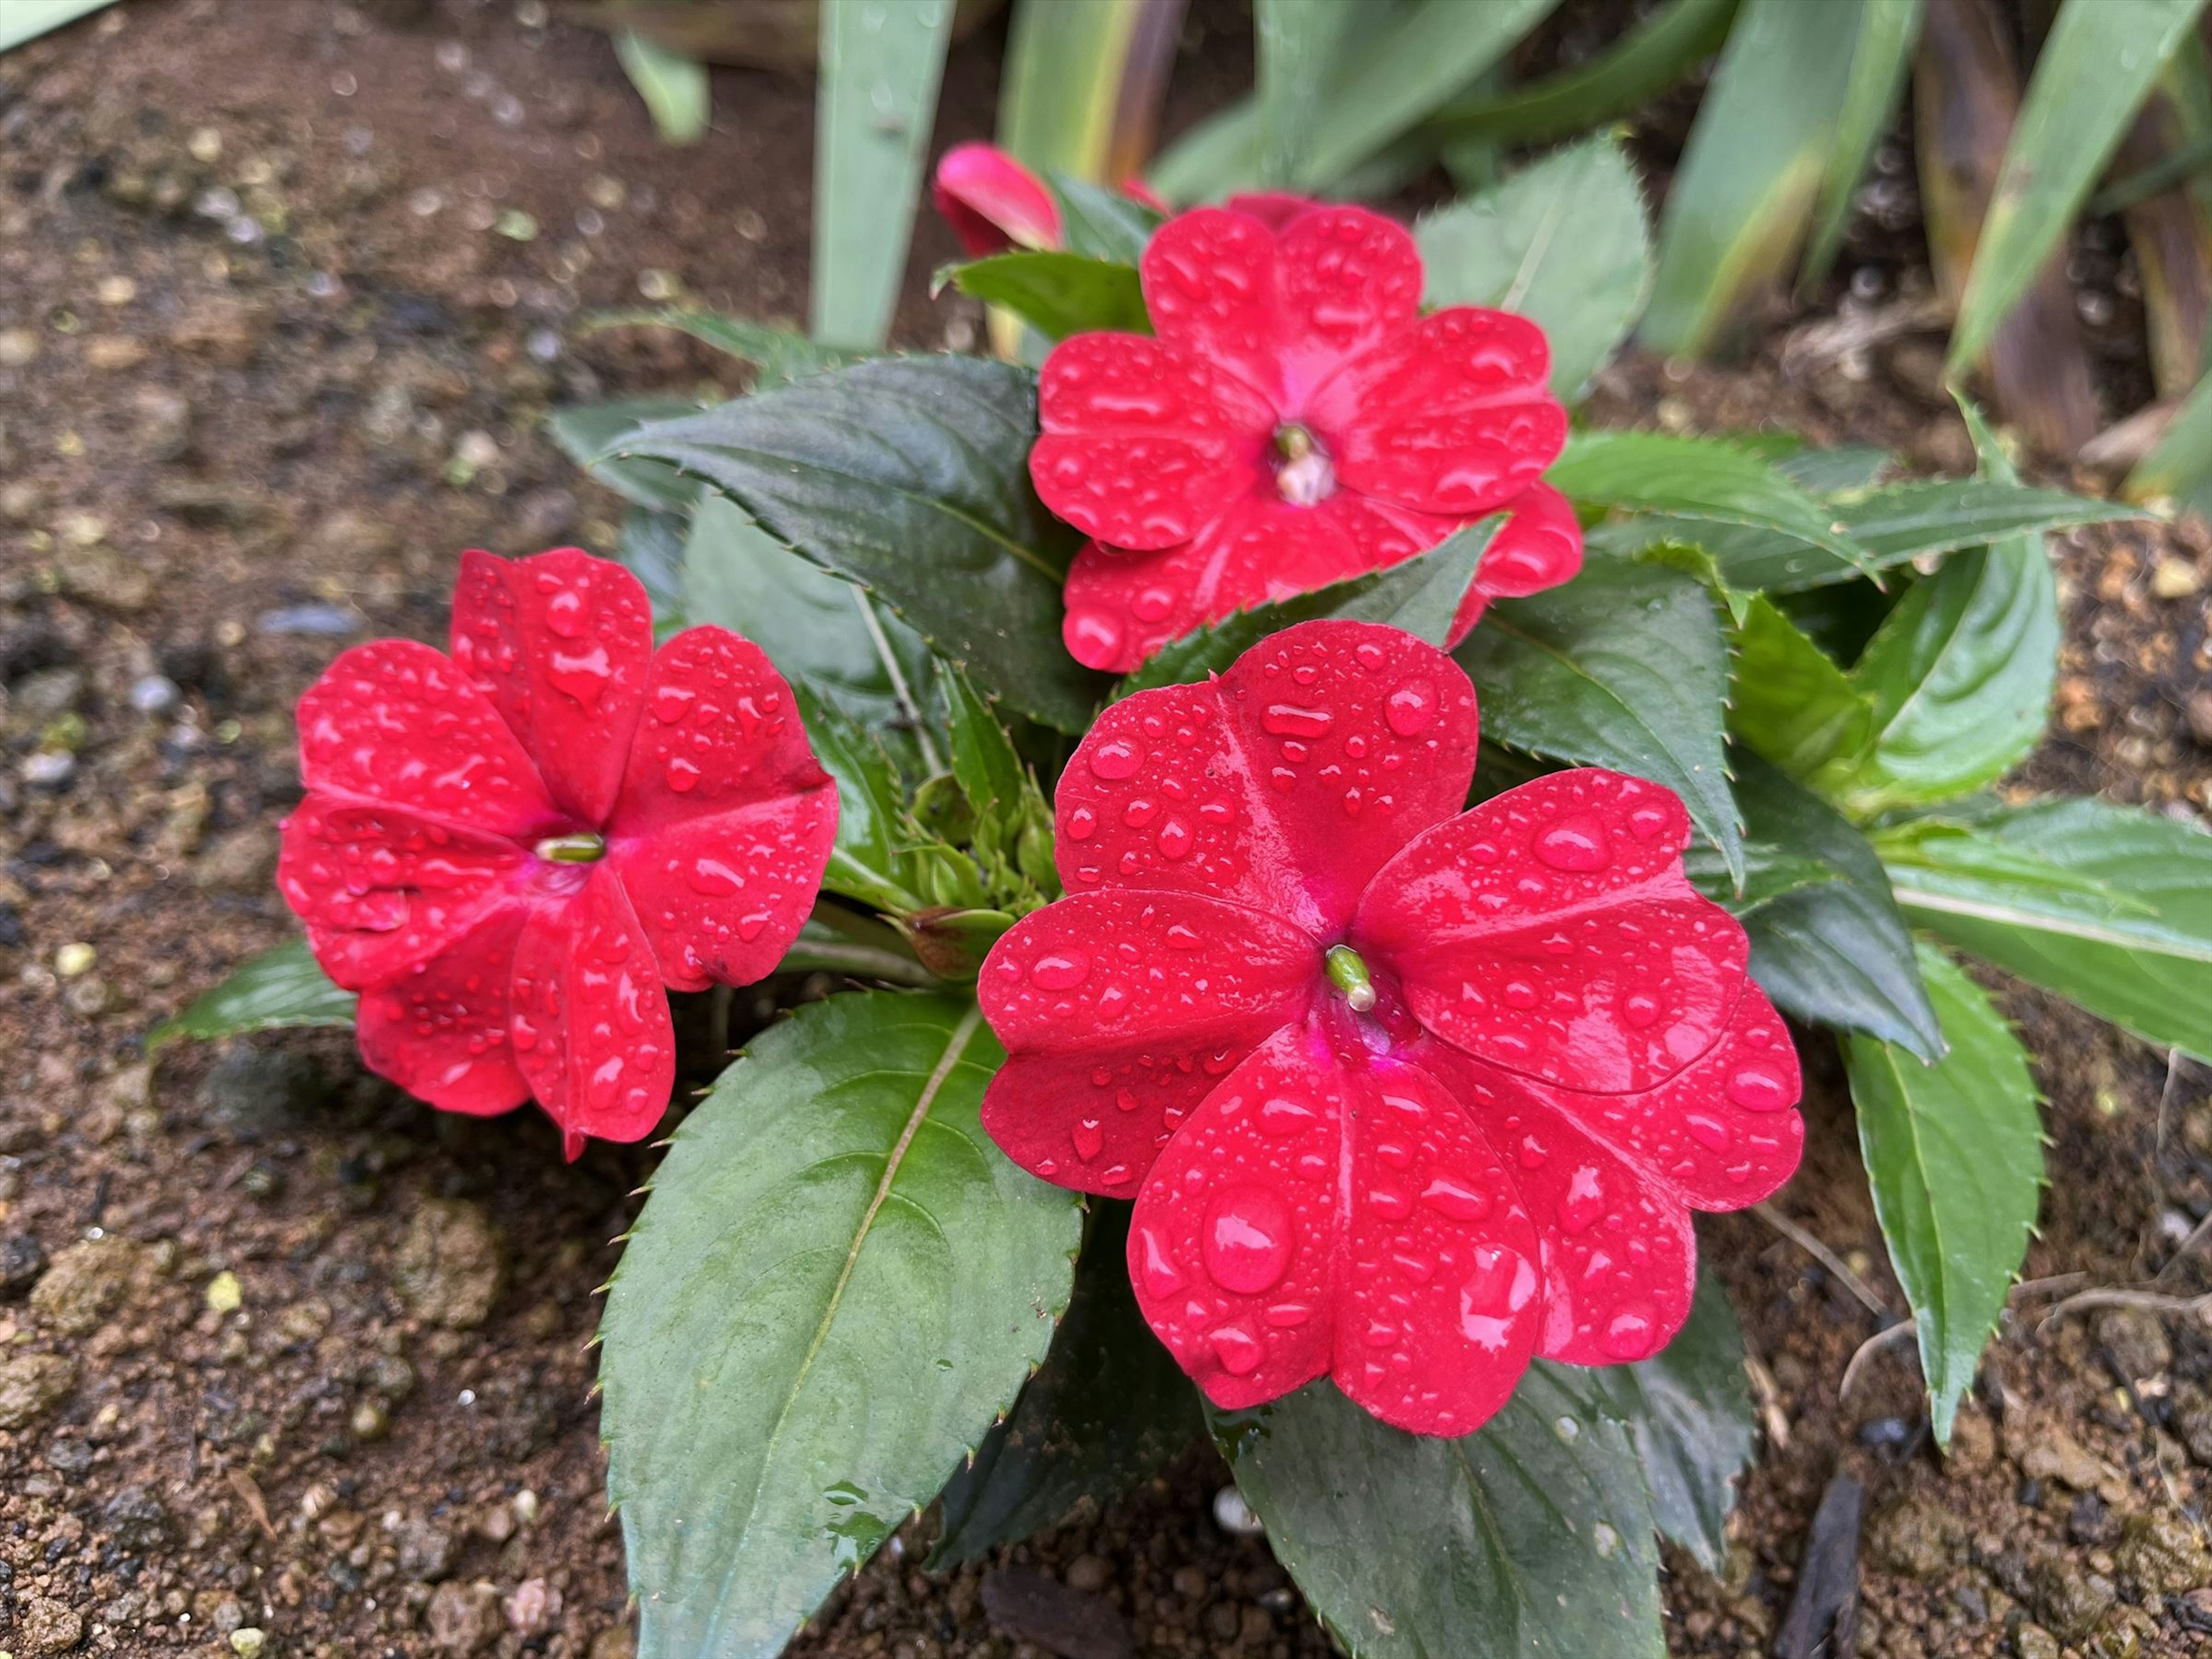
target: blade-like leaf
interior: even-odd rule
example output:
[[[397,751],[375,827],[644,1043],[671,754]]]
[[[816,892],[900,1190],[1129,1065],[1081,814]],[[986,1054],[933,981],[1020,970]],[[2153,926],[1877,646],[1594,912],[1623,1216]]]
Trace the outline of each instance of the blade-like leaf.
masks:
[[[1546,479],[1580,505],[1617,508],[1759,529],[1812,544],[1860,572],[1869,568],[1867,555],[1836,521],[1836,515],[1765,460],[1729,443],[1653,433],[1587,431],[1573,434]],[[1730,577],[1735,586],[1755,586]]]
[[[1486,1659],[1656,1659],[1665,1651],[1660,1623],[1653,1512],[1632,1432],[1590,1372],[1536,1362],[1507,1405],[1476,1434],[1456,1439],[1413,1436],[1379,1423],[1322,1380],[1252,1413],[1212,1415],[1240,1490],[1266,1525],[1270,1547],[1352,1659],[1423,1659],[1431,1655],[1481,1655]]]
[[[1754,1419],[1744,1370],[1745,1352],[1740,1327],[1724,1290],[1709,1271],[1700,1268],[1694,1302],[1686,1323],[1659,1355],[1632,1364],[1601,1367],[1587,1373],[1627,1420],[1644,1469],[1658,1530],[1714,1573],[1721,1571],[1729,1551],[1724,1527],[1736,1503],[1736,1482],[1755,1452]]]
[[[1801,1020],[1872,1035],[1931,1060],[1943,1053],[1941,1030],[1919,973],[1911,939],[1881,860],[1865,837],[1829,806],[1756,757],[1737,750],[1735,795],[1744,811],[1747,834],[1763,843],[1820,861],[1837,879],[1784,893],[1747,910],[1741,916],[1751,942],[1751,972],[1778,1007]]]
[[[943,1494],[944,1529],[928,1562],[933,1571],[957,1565],[1066,1519],[1085,1498],[1101,1506],[1159,1471],[1200,1433],[1204,1425],[1196,1389],[1147,1327],[1130,1287],[1125,1257],[1129,1206],[1101,1200],[1076,1270],[1073,1296],[1043,1364],[1024,1389],[1013,1413],[987,1437],[970,1464],[956,1475]]]
[[[1322,112],[1327,82],[1338,65],[1348,28],[1358,20],[1353,0],[1254,0],[1260,174],[1262,183],[1278,188],[1289,185],[1297,175],[1298,165]]]
[[[870,588],[946,658],[965,665],[982,689],[1056,730],[1083,731],[1105,682],[1074,663],[1060,644],[1061,585],[1074,537],[1045,511],[1028,483],[1027,455],[1036,433],[1035,378],[1008,365],[951,357],[877,359],[638,432],[623,442],[622,453],[675,463],[730,495],[775,538],[823,567]]]
[[[1609,766],[1661,784],[1681,796],[1692,820],[1722,852],[1732,877],[1741,883],[1745,871],[1737,809],[1729,789],[1723,745],[1728,664],[1720,617],[1711,593],[1698,580],[1671,568],[1603,560],[1591,563],[1575,581],[1545,593],[1495,604],[1455,654],[1478,689],[1485,735],[1513,747],[1579,763]]]
[[[1983,223],[1950,344],[1948,367],[1955,376],[1979,359],[2006,318],[2033,283],[2102,173],[2150,88],[2205,4],[2205,0],[2065,0],[2037,58],[1988,214]]]
[[[637,399],[573,406],[554,411],[545,418],[546,431],[557,446],[592,476],[638,507],[672,513],[689,506],[700,494],[700,485],[668,464],[647,459],[625,459],[610,454],[611,449],[649,423],[698,413],[698,403],[670,399]]]
[[[613,43],[618,61],[647,109],[660,139],[672,146],[696,143],[707,133],[711,118],[711,96],[707,66],[632,29],[616,33]]]
[[[1061,210],[1063,238],[1068,252],[1133,266],[1137,264],[1151,236],[1163,221],[1160,213],[1120,192],[1064,173],[1054,173],[1049,179]]]
[[[2169,501],[2200,517],[2212,520],[2212,374],[2208,374],[2185,399],[2150,453],[2137,465],[2126,481],[2124,492],[2130,500],[2144,502]]]
[[[1755,293],[1783,278],[1801,245],[1834,143],[1862,10],[1862,0],[1744,0],[1667,195],[1653,293],[1638,336],[1652,350],[1693,356],[1709,351]]]
[[[1241,611],[1170,642],[1116,686],[1117,697],[1159,685],[1189,683],[1224,671],[1243,652],[1269,635],[1300,623],[1326,617],[1388,623],[1441,647],[1497,524],[1496,520],[1485,520],[1461,530],[1434,548],[1395,566],[1279,602]]]
[[[655,326],[672,329],[757,366],[756,392],[772,390],[807,375],[863,360],[868,354],[823,345],[790,328],[703,310],[666,307],[595,313],[586,321],[587,332],[617,327]]]
[[[621,1513],[645,1659],[770,1659],[835,1585],[941,1486],[1041,1362],[1069,1295],[1081,1220],[1078,1197],[1018,1170],[983,1134],[976,1109],[1002,1052],[969,998],[867,991],[807,1006],[759,1037],[678,1130],[611,1284],[601,1336],[610,1494]]]
[[[1425,268],[1428,304],[1490,306],[1526,314],[1544,327],[1552,351],[1551,386],[1562,398],[1574,398],[1628,333],[1643,303],[1651,274],[1650,245],[1641,192],[1632,167],[1617,137],[1604,134],[1553,153],[1493,189],[1425,216],[1414,229]]]
[[[264,1030],[354,1024],[357,998],[333,984],[316,963],[304,939],[293,939],[247,963],[148,1035],[145,1046],[149,1053],[178,1038],[210,1040]]]
[[[1800,280],[1801,290],[1810,290],[1825,279],[1843,240],[1853,196],[1879,142],[1890,127],[1911,59],[1924,0],[1864,0],[1833,145],[1822,182],[1815,223]]]
[[[1640,109],[1722,46],[1735,12],[1737,0],[1671,0],[1584,63],[1521,88],[1453,101],[1426,125],[1426,131],[1443,139],[1486,137],[1515,143],[1538,143],[1588,131]]]
[[[1147,183],[1165,200],[1180,204],[1211,199],[1236,190],[1259,188],[1261,132],[1257,101],[1249,98],[1232,104],[1190,129],[1170,146],[1147,173]]]
[[[1864,1036],[1850,1038],[1844,1052],[1869,1179],[1892,1264],[1912,1307],[1936,1440],[1948,1447],[1958,1401],[1971,1387],[1979,1358],[2022,1261],[2037,1210],[2043,1171],[2037,1091],[2023,1048],[1982,990],[1937,950],[1923,946],[1920,965],[1950,1051],[1931,1067],[1899,1048]]]
[[[1874,700],[1763,595],[1753,598],[1734,636],[1735,659],[1729,726],[1735,738],[1799,781],[1818,787],[1832,768],[1848,777],[1872,741]]]
[[[1054,342],[1085,331],[1113,331],[1148,335],[1152,331],[1137,270],[1133,266],[1064,252],[1022,250],[953,266],[948,276],[961,293],[1011,311]]]
[[[2156,1044],[2176,1046],[2212,1062],[2212,835],[2148,812],[2081,799],[1988,812],[1961,826],[1962,836],[1933,836],[1908,829],[1878,836],[1899,902],[1912,919],[1959,948],[2069,999]],[[1995,863],[1992,855],[2054,866],[2058,878],[2040,878]]]
[[[810,332],[836,345],[867,349],[880,346],[887,337],[904,267],[954,9],[951,4],[886,5],[880,0],[820,0],[821,59],[816,114],[816,160]]]

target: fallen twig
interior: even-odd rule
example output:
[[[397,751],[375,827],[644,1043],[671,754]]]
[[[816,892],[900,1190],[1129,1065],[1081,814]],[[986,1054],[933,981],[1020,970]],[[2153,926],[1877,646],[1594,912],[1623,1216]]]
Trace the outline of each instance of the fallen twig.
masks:
[[[1808,1252],[1842,1283],[1851,1294],[1879,1318],[1888,1320],[1893,1314],[1887,1304],[1824,1243],[1784,1215],[1769,1201],[1750,1206],[1752,1213]]]

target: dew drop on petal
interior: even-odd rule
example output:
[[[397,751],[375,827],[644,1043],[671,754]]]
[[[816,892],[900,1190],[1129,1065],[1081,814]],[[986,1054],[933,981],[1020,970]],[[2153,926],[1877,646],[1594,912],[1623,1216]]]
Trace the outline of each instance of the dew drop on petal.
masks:
[[[1188,823],[1179,817],[1170,816],[1162,824],[1156,836],[1156,845],[1162,856],[1171,860],[1180,860],[1188,855],[1194,844],[1194,836]]]
[[[1420,1194],[1420,1200],[1449,1219],[1464,1223],[1479,1222],[1490,1213],[1493,1201],[1486,1192],[1467,1185],[1449,1176],[1438,1176],[1431,1179]]]
[[[1391,730],[1401,738],[1411,738],[1429,728],[1437,716],[1438,700],[1434,685],[1425,678],[1408,680],[1395,690],[1385,702],[1385,719]]]
[[[1091,959],[1083,952],[1069,951],[1048,952],[1036,958],[1028,969],[1030,981],[1044,991],[1065,991],[1079,986],[1089,976]]]
[[[1317,1121],[1318,1114],[1310,1104],[1291,1097],[1269,1097],[1260,1104],[1257,1115],[1259,1125],[1267,1133],[1279,1136],[1295,1134],[1309,1127]]]
[[[1709,1115],[1692,1112],[1685,1117],[1684,1123],[1692,1136],[1708,1149],[1717,1153],[1726,1151],[1732,1143],[1733,1133],[1726,1123]]]
[[[1723,1089],[1729,1100],[1747,1110],[1764,1112],[1779,1109],[1790,1103],[1790,1091],[1785,1078],[1761,1064],[1748,1063],[1738,1067],[1728,1079]]]
[[[1286,703],[1269,705],[1262,713],[1261,726],[1271,735],[1313,740],[1325,736],[1334,725],[1334,716],[1329,711]]]
[[[1644,1358],[1653,1351],[1657,1331],[1656,1316],[1650,1307],[1640,1303],[1630,1304],[1617,1313],[1608,1324],[1603,1340],[1606,1351],[1619,1360],[1630,1361]]]
[[[1551,867],[1569,872],[1585,873],[1606,869],[1614,861],[1610,839],[1603,824],[1594,815],[1575,814],[1562,818],[1542,831],[1535,839],[1534,850],[1538,859]]]
[[[1241,1326],[1231,1324],[1218,1328],[1210,1334],[1209,1340],[1222,1367],[1234,1376],[1247,1376],[1257,1369],[1264,1355],[1262,1345]]]
[[[1094,1160],[1103,1148],[1103,1133],[1099,1120],[1092,1117],[1079,1121],[1072,1133],[1073,1143],[1079,1158],[1086,1163]]]
[[[665,775],[667,787],[672,791],[680,793],[688,793],[697,787],[702,775],[699,768],[690,761],[679,757],[670,758],[666,763]]]
[[[1291,1246],[1291,1220],[1288,1206],[1279,1194],[1263,1188],[1246,1186],[1230,1188],[1217,1196],[1208,1208],[1201,1234],[1202,1258],[1208,1275],[1224,1290],[1245,1296],[1263,1293],[1280,1280],[1288,1267]]]
[[[1568,1190],[1560,1204],[1559,1215],[1561,1230],[1572,1236],[1585,1231],[1604,1211],[1604,1197],[1599,1170],[1586,1164],[1577,1169],[1571,1177]]]
[[[1096,776],[1109,781],[1123,780],[1133,775],[1139,767],[1140,757],[1137,746],[1128,739],[1117,738],[1102,744],[1091,750],[1087,757],[1089,766]]]
[[[1160,1301],[1174,1295],[1184,1284],[1183,1276],[1175,1267],[1156,1233],[1148,1228],[1139,1227],[1132,1234],[1139,1274],[1147,1295]]]

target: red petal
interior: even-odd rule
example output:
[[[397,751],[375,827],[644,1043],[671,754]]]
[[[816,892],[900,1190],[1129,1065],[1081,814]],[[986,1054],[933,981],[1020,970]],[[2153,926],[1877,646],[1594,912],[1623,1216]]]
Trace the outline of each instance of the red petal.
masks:
[[[1242,379],[1274,410],[1283,409],[1285,392],[1274,301],[1275,237],[1269,227],[1244,214],[1203,207],[1171,218],[1154,234],[1139,263],[1148,315],[1159,337],[1188,356],[1228,370]]]
[[[1346,365],[1315,394],[1310,406],[1310,422],[1331,456],[1341,484],[1423,512],[1473,516],[1494,510],[1525,490],[1559,453],[1567,432],[1565,411],[1546,388],[1549,352],[1540,328],[1512,313],[1456,307],[1429,315]]]
[[[1057,204],[1045,185],[1006,152],[987,143],[971,142],[952,147],[939,161],[933,183],[933,202],[969,255],[981,258],[1016,246],[1035,249],[1057,249],[1062,239]]]
[[[517,942],[526,911],[518,903],[494,910],[450,948],[387,987],[362,995],[357,1015],[357,1042],[364,1063],[410,1093],[442,1109],[478,1115],[498,1115],[520,1105],[529,1095],[508,1041],[510,983]]]
[[[1321,949],[1313,939],[1279,920],[1208,898],[1168,893],[1103,892],[1072,896],[1030,915],[994,945],[978,983],[980,1005],[1010,1057],[991,1081],[981,1111],[985,1129],[1022,1168],[1062,1185],[1119,1197],[1133,1196],[1159,1147],[1215,1082],[1263,1039],[1303,1013],[1321,977]]]
[[[1595,768],[1540,777],[1424,834],[1378,876],[1363,900],[1352,939],[1401,975],[1407,1000],[1424,1025],[1455,1046],[1504,1068],[1584,1091],[1624,1093],[1650,1088],[1705,1054],[1728,1024],[1745,981],[1747,939],[1740,923],[1690,887],[1680,863],[1689,822],[1679,799],[1662,787]]]
[[[1356,1071],[1343,1066],[1315,1027],[1281,1032],[1221,1083],[1162,1154],[1136,1205],[1128,1247],[1133,1284],[1152,1328],[1215,1403],[1231,1408],[1272,1400],[1327,1370],[1348,1396],[1383,1421],[1414,1432],[1458,1435],[1474,1431],[1509,1398],[1531,1355],[1541,1324],[1538,1241],[1507,1174],[1463,1111],[1418,1067],[1390,1063]]]
[[[1695,1240],[1686,1206],[1671,1186],[1582,1132],[1522,1081],[1428,1044],[1418,1061],[1449,1088],[1505,1162],[1543,1246],[1546,1314],[1538,1351],[1546,1358],[1581,1364],[1607,1364],[1643,1359],[1665,1345],[1687,1317],[1695,1287]]]
[[[1744,1207],[1770,1196],[1790,1178],[1801,1158],[1804,1124],[1796,1107],[1802,1091],[1798,1060],[1784,1024],[1763,994],[1747,980],[1726,1030],[1704,1057],[1657,1088],[1638,1095],[1585,1093],[1520,1080],[1521,1087],[1646,1172],[1650,1182],[1675,1193],[1692,1208],[1720,1212]]]
[[[1446,538],[1461,522],[1387,508],[1345,490],[1311,507],[1291,505],[1269,491],[1245,495],[1190,539],[1154,554],[1131,553],[1093,542],[1079,552],[1066,581],[1064,638],[1072,654],[1088,665],[1122,673],[1138,666],[1166,642],[1244,608],[1288,598],[1389,566]]]
[[[638,909],[668,985],[697,990],[709,982],[749,984],[773,969],[811,910],[835,838],[836,789],[811,752],[789,687],[757,646],[724,629],[697,626],[677,635],[654,654],[623,787],[610,825],[609,856]]]
[[[1226,198],[1222,206],[1258,219],[1273,229],[1279,231],[1294,217],[1321,204],[1315,199],[1285,192],[1270,191],[1238,192]]]
[[[463,554],[451,629],[453,657],[487,695],[535,763],[556,802],[575,819],[593,829],[602,826],[614,804],[653,647],[649,601],[639,580],[623,567],[572,548],[510,562],[475,549]]]
[[[1538,483],[1507,505],[1505,520],[1485,550],[1476,577],[1455,616],[1447,646],[1455,647],[1473,628],[1490,599],[1524,596],[1565,583],[1580,572],[1583,557],[1583,537],[1578,520],[1568,499],[1549,486]]]
[[[1115,546],[1158,549],[1185,539],[1239,495],[1273,482],[1263,455],[1275,425],[1274,413],[1248,386],[1194,354],[1155,339],[1110,332],[1078,335],[1053,348],[1040,374],[1040,438],[1031,450],[1029,469],[1041,498],[1054,514]]]
[[[560,817],[531,760],[493,708],[453,662],[429,646],[392,638],[355,647],[342,653],[299,701],[301,781],[307,788],[362,805],[379,804],[404,808],[438,823],[526,842],[556,827]]]
[[[1278,233],[1276,275],[1279,345],[1285,357],[1285,378],[1296,409],[1307,408],[1314,389],[1333,376],[1346,358],[1363,353],[1412,324],[1418,317],[1425,274],[1411,232],[1394,220],[1359,207],[1331,204],[1296,215]]]
[[[615,872],[604,863],[594,866],[574,896],[538,904],[530,914],[515,954],[511,1030],[513,1048],[532,1092],[562,1128],[573,1150],[579,1135],[633,1142],[650,1133],[665,1111],[675,1084],[673,1028],[649,943]]]
[[[1168,889],[1221,898],[1290,921],[1324,942],[1338,937],[1369,880],[1397,851],[1465,801],[1478,736],[1474,692],[1463,672],[1440,651],[1398,629],[1364,623],[1323,619],[1273,635],[1210,684],[1158,688],[1127,698],[1103,713],[1062,775],[1056,798],[1057,865],[1071,893],[1104,888]]]
[[[362,990],[386,983],[449,948],[480,921],[486,908],[510,898],[527,857],[514,842],[457,830],[396,808],[343,805],[311,793],[284,823],[277,878],[280,891],[307,927],[311,945],[324,970],[345,989]]]

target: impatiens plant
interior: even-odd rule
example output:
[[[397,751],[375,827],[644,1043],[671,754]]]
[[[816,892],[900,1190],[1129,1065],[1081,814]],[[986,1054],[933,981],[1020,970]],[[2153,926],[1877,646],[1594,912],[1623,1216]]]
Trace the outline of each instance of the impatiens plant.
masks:
[[[1800,1045],[1839,1043],[1891,1263],[1911,1301],[1939,1441],[2024,1255],[2042,1175],[2032,1062],[1953,949],[2077,1000],[2151,1042],[2212,1057],[2212,837],[2171,819],[2089,802],[2029,801],[2002,782],[2042,730],[2059,632],[2044,532],[2125,511],[2021,482],[1973,410],[1979,477],[1900,480],[1890,456],[1788,438],[1570,430],[1567,408],[1636,318],[1650,272],[1638,181],[1604,141],[1561,152],[1406,232],[1371,214],[1272,197],[1178,217],[1055,180],[1060,246],[998,252],[950,274],[1054,344],[1042,370],[966,356],[859,356],[701,313],[667,319],[756,362],[748,397],[565,410],[554,434],[632,506],[619,553],[637,582],[577,553],[465,563],[452,655],[391,641],[343,657],[301,710],[308,798],[289,830],[285,879],[329,978],[294,945],[247,967],[156,1036],[353,1018],[371,1062],[435,1104],[489,1109],[536,1093],[573,1138],[678,1120],[608,1293],[602,1415],[647,1656],[771,1656],[916,1510],[933,1567],[971,1559],[1152,1475],[1206,1425],[1307,1602],[1352,1654],[1661,1655],[1656,1537],[1714,1567],[1753,1434],[1735,1323],[1690,1219],[1773,1194],[1798,1162]],[[672,1043],[662,995],[767,975],[787,1016],[700,1054]]]

